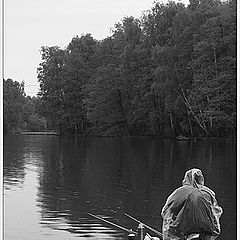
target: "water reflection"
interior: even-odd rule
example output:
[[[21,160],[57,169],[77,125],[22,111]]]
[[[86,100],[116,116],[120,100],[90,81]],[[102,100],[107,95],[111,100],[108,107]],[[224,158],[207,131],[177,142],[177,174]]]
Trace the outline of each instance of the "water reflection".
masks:
[[[4,142],[3,148],[4,152],[4,166],[3,171],[4,177],[4,181],[6,184],[5,188],[6,187],[10,187],[10,185],[13,189],[13,186],[17,187],[21,187],[22,182],[23,183],[25,175],[24,167],[24,163],[23,159],[24,151],[22,142],[18,141],[18,139],[16,138],[7,138]]]
[[[201,168],[205,174],[207,185],[216,191],[219,203],[224,209],[222,220],[222,236],[218,239],[232,239],[236,237],[236,156],[235,145],[230,142],[202,141],[192,142],[183,141],[181,142],[144,138],[116,139],[59,137],[53,136],[17,136],[4,138],[4,189],[6,210],[5,215],[5,232],[6,240],[19,238],[28,240],[31,231],[31,239],[50,239],[54,238],[63,239],[81,238],[86,239],[122,239],[126,238],[126,233],[89,216],[88,211],[97,214],[111,221],[136,230],[137,224],[123,215],[127,212],[160,230],[161,222],[160,211],[167,197],[176,187],[180,186],[185,171],[193,167]],[[26,216],[28,220],[23,222],[19,221],[22,216]],[[21,187],[16,189],[16,185]]]

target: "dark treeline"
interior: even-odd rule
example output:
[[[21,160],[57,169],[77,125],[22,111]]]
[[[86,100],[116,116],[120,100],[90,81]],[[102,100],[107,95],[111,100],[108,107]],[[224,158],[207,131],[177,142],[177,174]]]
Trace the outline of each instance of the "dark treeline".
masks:
[[[20,83],[11,79],[3,80],[3,129],[4,133],[13,132],[18,132],[22,130],[42,130],[47,128],[47,121],[42,115],[41,117],[40,106],[41,106],[39,98],[35,97],[26,96],[24,89],[24,82]]]
[[[96,40],[89,34],[74,37],[65,49],[56,46],[50,47],[42,47],[41,52],[42,60],[38,69],[38,78],[40,85],[40,91],[38,97],[41,103],[39,107],[43,116],[64,134],[80,134],[108,136],[128,136],[151,135],[163,137],[188,136],[227,137],[234,136],[236,131],[236,41],[237,19],[236,0],[229,1],[207,0],[190,0],[188,7],[180,3],[170,2],[163,4],[155,2],[151,10],[144,12],[140,19],[132,17],[127,17],[113,27],[111,35],[100,41]]]

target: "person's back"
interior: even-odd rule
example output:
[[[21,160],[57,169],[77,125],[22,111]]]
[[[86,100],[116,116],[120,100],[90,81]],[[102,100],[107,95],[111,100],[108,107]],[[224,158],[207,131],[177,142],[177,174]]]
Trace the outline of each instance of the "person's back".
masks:
[[[203,176],[201,170],[197,169],[193,169],[186,172],[183,182],[183,186],[175,190],[168,198],[165,205],[162,210],[163,224],[163,228],[164,240],[169,239],[177,239],[176,237],[183,239],[192,234],[197,233],[201,233],[201,239],[215,239],[220,233],[220,228],[219,219],[222,213],[222,209],[218,206],[216,201],[214,192],[208,188],[204,186],[204,181]]]

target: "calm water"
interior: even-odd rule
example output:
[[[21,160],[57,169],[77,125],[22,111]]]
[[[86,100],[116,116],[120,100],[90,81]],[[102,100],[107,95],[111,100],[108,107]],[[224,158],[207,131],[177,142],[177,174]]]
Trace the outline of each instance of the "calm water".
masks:
[[[38,240],[57,239],[61,240],[82,239],[126,239],[126,233],[118,229],[91,217],[86,213],[91,212],[120,225],[134,229],[138,228],[136,223],[123,215],[128,213],[155,228],[160,230],[162,221],[160,212],[167,197],[175,188],[180,186],[185,171],[193,167],[201,168],[205,175],[206,185],[213,189],[216,193],[219,204],[225,210],[221,219],[222,233],[218,240],[236,239],[236,146],[233,142],[217,141],[178,142],[174,141],[144,138],[119,139],[58,137],[54,136],[6,136],[4,140],[4,240]]]

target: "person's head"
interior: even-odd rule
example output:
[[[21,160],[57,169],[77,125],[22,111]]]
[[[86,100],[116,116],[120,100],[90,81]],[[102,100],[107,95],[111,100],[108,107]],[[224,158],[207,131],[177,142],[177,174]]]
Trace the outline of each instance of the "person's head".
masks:
[[[194,168],[192,169],[187,171],[185,174],[184,178],[182,182],[183,185],[190,185],[194,187],[199,188],[203,186],[204,184],[204,178],[201,170],[199,169]]]

